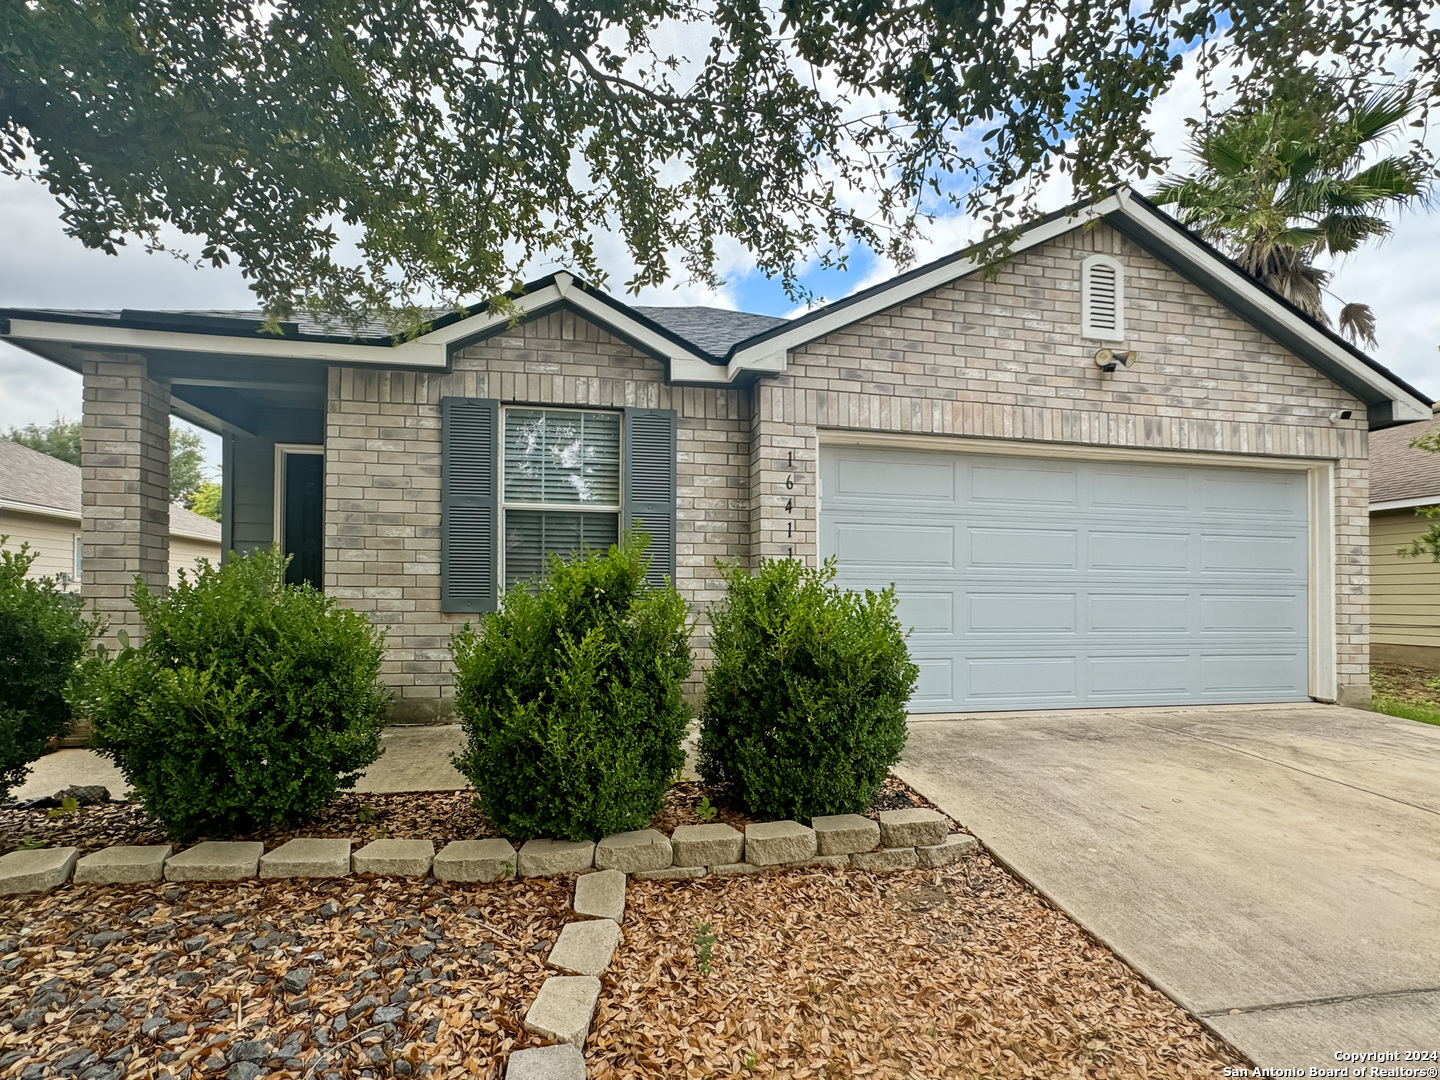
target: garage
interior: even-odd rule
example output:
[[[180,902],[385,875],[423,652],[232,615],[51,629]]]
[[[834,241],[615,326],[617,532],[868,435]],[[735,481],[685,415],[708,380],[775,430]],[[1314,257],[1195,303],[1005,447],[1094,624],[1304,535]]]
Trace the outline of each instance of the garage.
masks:
[[[840,583],[848,587],[896,586],[899,611],[920,674],[911,708],[917,712],[1297,701],[1309,697],[1308,478],[1306,471],[843,446],[821,446],[820,555],[837,559]]]

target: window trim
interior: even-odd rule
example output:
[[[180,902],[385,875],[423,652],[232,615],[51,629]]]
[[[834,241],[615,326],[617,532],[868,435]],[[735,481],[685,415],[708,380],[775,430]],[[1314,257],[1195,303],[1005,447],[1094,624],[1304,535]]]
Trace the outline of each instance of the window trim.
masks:
[[[1111,256],[1095,253],[1084,260],[1081,269],[1081,336],[1087,340],[1123,341],[1125,337],[1125,272],[1123,264]],[[1094,325],[1092,309],[1092,269],[1101,266],[1111,269],[1115,276],[1115,324],[1113,328]]]
[[[624,409],[570,405],[554,406],[546,404],[515,401],[500,403],[497,436],[497,462],[496,466],[497,496],[496,578],[497,594],[502,595],[507,589],[506,541],[508,511],[512,510],[554,513],[578,513],[613,514],[617,520],[617,536],[624,533],[625,466],[625,418]],[[509,501],[506,496],[507,415],[511,409],[544,412],[599,413],[615,415],[619,420],[619,465],[617,491],[621,500],[616,504],[570,504]]]

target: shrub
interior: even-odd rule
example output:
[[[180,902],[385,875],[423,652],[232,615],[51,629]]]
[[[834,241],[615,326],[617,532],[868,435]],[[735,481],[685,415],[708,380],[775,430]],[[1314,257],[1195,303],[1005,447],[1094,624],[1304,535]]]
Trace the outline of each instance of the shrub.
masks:
[[[628,534],[605,554],[587,551],[568,563],[552,555],[543,580],[504,592],[499,610],[485,618],[477,631],[468,624],[451,641],[457,674],[457,707],[469,740],[466,750],[454,759],[457,768],[470,779],[492,824],[513,840],[541,836],[582,840],[646,826],[684,758],[681,746],[689,715],[681,690],[691,668],[687,606],[673,587],[646,588],[645,534]]]
[[[285,558],[274,549],[234,558],[218,569],[203,561],[192,579],[187,575],[162,598],[153,596],[137,581],[132,595],[147,628],[144,643],[113,658],[90,661],[80,681],[80,699],[93,723],[93,746],[114,760],[149,812],[178,840],[295,823],[354,784],[358,772],[378,758],[389,694],[378,684],[383,636],[363,618],[309,587],[284,584]]]
[[[896,614],[893,587],[879,593],[846,591],[831,584],[837,572],[832,559],[819,569],[808,569],[795,560],[764,560],[754,577],[738,566],[721,566],[728,583],[727,599],[711,608],[713,664],[706,673],[698,766],[707,783],[725,785],[751,815],[807,821],[815,815],[865,812],[906,740],[906,705],[917,679]]]
[[[62,592],[52,578],[31,579],[26,576],[36,557],[25,543],[17,550],[0,550],[0,802],[8,801],[12,789],[20,784],[29,771],[29,764],[43,755],[49,739],[64,736],[69,730],[73,713],[64,696],[66,686],[100,625],[83,617],[81,596]],[[0,536],[0,546],[9,537]]]

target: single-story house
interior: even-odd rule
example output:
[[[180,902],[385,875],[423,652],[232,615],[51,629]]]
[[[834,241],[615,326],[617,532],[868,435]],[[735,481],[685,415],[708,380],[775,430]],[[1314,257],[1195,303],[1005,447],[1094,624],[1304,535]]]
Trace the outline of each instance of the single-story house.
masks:
[[[224,547],[238,551],[277,542],[296,556],[292,571],[385,627],[396,720],[441,718],[451,707],[447,641],[461,624],[495,608],[500,591],[536,571],[543,553],[606,542],[637,517],[651,536],[652,574],[670,577],[698,613],[723,594],[716,560],[834,559],[847,586],[895,586],[921,677],[911,707],[922,712],[1306,700],[1368,703],[1368,433],[1431,415],[1428,398],[1268,291],[1145,199],[1125,189],[1032,223],[993,274],[974,249],[956,253],[789,321],[702,308],[629,306],[562,272],[532,283],[515,295],[516,313],[477,308],[440,317],[422,334],[398,344],[382,331],[338,332],[300,318],[267,335],[254,312],[0,310],[4,339],[84,374],[85,501],[109,516],[87,516],[85,585],[123,621],[130,578],[164,579],[166,460],[159,447],[171,413],[224,434]]]
[[[1404,557],[1398,553],[1438,522],[1417,513],[1419,507],[1440,505],[1440,454],[1410,447],[1416,437],[1440,431],[1440,418],[1428,422],[1396,426],[1372,434],[1370,487],[1372,657],[1375,661],[1440,670],[1440,564],[1428,556]]]
[[[65,591],[79,591],[82,578],[82,468],[6,439],[0,439],[0,536],[8,536],[5,546],[14,550],[27,541],[37,556],[30,569],[31,577],[49,576],[55,578]],[[169,551],[167,580],[174,584],[181,569],[192,569],[201,558],[216,564],[221,556],[221,524],[178,506],[169,507]]]

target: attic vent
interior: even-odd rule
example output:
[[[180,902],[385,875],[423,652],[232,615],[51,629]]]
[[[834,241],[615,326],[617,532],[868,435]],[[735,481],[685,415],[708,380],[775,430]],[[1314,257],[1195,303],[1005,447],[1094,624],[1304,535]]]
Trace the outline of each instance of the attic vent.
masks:
[[[1086,259],[1082,267],[1082,337],[1103,340],[1122,340],[1124,336],[1124,292],[1123,269],[1117,261],[1105,255],[1095,255]]]

